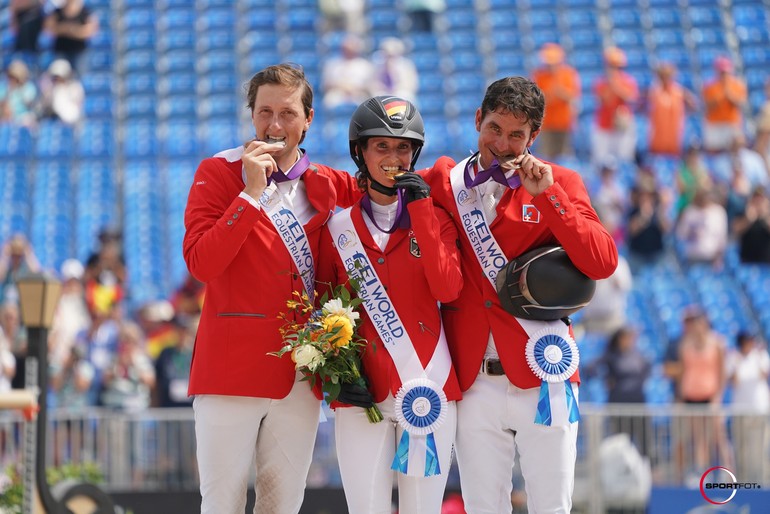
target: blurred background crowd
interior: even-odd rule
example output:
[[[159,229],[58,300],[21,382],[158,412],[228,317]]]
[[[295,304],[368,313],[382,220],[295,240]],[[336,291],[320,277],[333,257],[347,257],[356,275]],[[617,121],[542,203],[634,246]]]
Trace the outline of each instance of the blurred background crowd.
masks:
[[[440,154],[462,159],[477,145],[473,117],[488,82],[506,75],[526,75],[536,81],[546,94],[546,116],[533,153],[581,172],[599,216],[615,238],[623,257],[615,275],[598,283],[595,298],[575,319],[586,372],[580,401],[660,404],[738,402],[769,413],[767,341],[770,335],[770,4],[763,0],[119,0],[0,0],[3,78],[0,82],[0,358],[3,367],[0,389],[23,384],[24,329],[20,325],[13,281],[25,269],[57,272],[66,286],[50,341],[53,402],[71,409],[102,404],[123,409],[187,405],[185,384],[203,289],[187,272],[181,256],[182,213],[198,160],[253,137],[242,85],[262,67],[285,60],[301,64],[315,90],[315,118],[304,145],[313,160],[354,172],[348,153],[347,127],[350,114],[362,100],[376,94],[394,94],[414,100],[426,122],[426,145],[417,167],[430,165]],[[734,455],[727,433],[715,432],[727,454]],[[767,458],[767,426],[762,445]]]

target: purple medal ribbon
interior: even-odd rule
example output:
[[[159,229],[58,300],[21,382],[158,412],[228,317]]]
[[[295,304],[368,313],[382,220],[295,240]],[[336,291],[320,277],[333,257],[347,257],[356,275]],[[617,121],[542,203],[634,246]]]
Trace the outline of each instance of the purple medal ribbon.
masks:
[[[495,158],[490,167],[484,170],[477,172],[475,178],[471,178],[471,169],[478,161],[478,152],[468,160],[464,170],[464,178],[465,186],[469,189],[487,181],[491,179],[504,186],[514,189],[521,185],[521,180],[517,172],[508,179],[505,175],[506,171],[501,167]]]
[[[377,223],[372,209],[371,200],[368,194],[364,194],[361,200],[361,206],[375,226],[382,232],[390,234],[399,228],[410,228],[411,224],[409,214],[407,210],[403,208],[404,203],[403,198],[403,190],[398,190],[397,194],[398,198],[397,203],[397,208],[395,220],[393,224],[389,229],[385,229],[379,226]]]
[[[301,150],[301,157],[291,168],[287,175],[279,168],[270,175],[267,179],[267,186],[274,180],[278,183],[290,181],[299,178],[307,170],[310,165],[310,161],[306,151]]]

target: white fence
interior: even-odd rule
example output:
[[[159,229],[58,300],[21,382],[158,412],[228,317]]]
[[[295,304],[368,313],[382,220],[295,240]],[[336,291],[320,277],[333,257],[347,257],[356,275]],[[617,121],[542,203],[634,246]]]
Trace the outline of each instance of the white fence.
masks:
[[[600,513],[613,506],[632,507],[645,505],[650,485],[697,487],[703,473],[713,466],[723,466],[733,471],[740,482],[758,482],[763,488],[770,486],[769,417],[716,406],[688,405],[667,405],[663,406],[582,404],[576,467],[575,512]],[[104,409],[95,409],[76,415],[61,411],[49,412],[47,459],[50,466],[90,462],[98,465],[104,474],[105,482],[101,487],[107,491],[197,491],[193,414],[190,408],[176,409],[153,409],[137,414],[127,414]],[[320,426],[308,487],[341,487],[334,447],[333,416]],[[0,466],[22,465],[24,421],[15,414],[6,412],[0,418]],[[459,488],[457,469],[452,465],[448,487]],[[524,489],[520,477],[514,478],[515,489]]]

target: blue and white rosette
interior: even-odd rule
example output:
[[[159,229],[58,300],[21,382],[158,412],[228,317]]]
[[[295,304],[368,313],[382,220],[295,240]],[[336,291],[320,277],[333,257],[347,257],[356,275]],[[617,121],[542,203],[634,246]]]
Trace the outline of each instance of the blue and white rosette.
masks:
[[[577,346],[572,336],[562,334],[548,327],[534,333],[530,336],[525,349],[527,362],[532,371],[541,381],[540,393],[536,411],[535,423],[550,426],[553,420],[552,388],[562,388],[566,399],[566,409],[569,423],[577,422],[580,418],[577,402],[569,379],[577,370],[579,363],[579,354]]]
[[[441,473],[434,433],[444,422],[447,416],[448,404],[444,389],[428,378],[416,378],[408,381],[402,385],[395,398],[395,415],[398,423],[404,430],[397,448],[391,468],[396,471],[412,476],[433,476]],[[424,458],[424,467],[420,464]]]

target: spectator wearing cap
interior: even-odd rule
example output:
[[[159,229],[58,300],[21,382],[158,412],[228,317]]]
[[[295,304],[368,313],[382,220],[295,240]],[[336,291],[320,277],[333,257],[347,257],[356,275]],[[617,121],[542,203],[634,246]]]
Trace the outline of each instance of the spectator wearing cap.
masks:
[[[177,344],[180,335],[174,323],[175,315],[175,310],[172,304],[166,300],[155,300],[144,304],[139,310],[137,314],[137,319],[139,324],[146,336],[146,346],[148,355],[155,361],[163,349]]]
[[[695,95],[676,81],[676,67],[671,63],[663,62],[656,67],[656,79],[650,87],[647,96],[647,110],[649,118],[649,134],[648,149],[650,153],[680,157],[682,153],[686,118],[687,112],[696,111],[698,107]]]
[[[40,82],[41,95],[40,104],[40,117],[60,120],[68,125],[75,125],[83,119],[84,113],[85,91],[83,85],[74,75],[70,63],[64,59],[56,59],[50,65]]]
[[[12,60],[6,70],[6,79],[0,82],[0,122],[4,121],[13,123],[18,125],[30,127],[34,126],[36,119],[34,110],[38,97],[38,90],[30,78],[29,69],[25,63],[20,60]]]
[[[83,280],[84,268],[83,264],[76,259],[67,259],[61,266],[60,273],[62,284],[61,295],[56,310],[50,335],[49,345],[51,354],[51,364],[60,365],[69,358],[79,333],[88,329],[91,319],[86,302]]]
[[[546,109],[540,133],[537,140],[537,150],[541,157],[550,161],[562,156],[573,155],[573,150],[571,135],[575,125],[577,114],[577,105],[581,92],[581,86],[580,77],[576,69],[565,62],[565,53],[562,47],[555,43],[545,43],[538,54],[542,65],[532,73],[532,79],[541,89],[545,97]]]
[[[733,419],[733,438],[736,449],[737,471],[739,476],[758,481],[764,480],[763,471],[763,463],[767,458],[770,447],[770,432],[768,425],[768,414],[770,414],[770,387],[767,382],[770,375],[770,356],[766,347],[755,334],[743,331],[736,337],[736,347],[728,353],[726,367],[727,378],[732,388],[731,402],[738,410]]]
[[[747,101],[747,87],[745,81],[733,74],[734,70],[732,61],[724,56],[718,56],[713,63],[716,76],[703,87],[702,94],[704,105],[703,145],[705,150],[712,152],[726,151],[730,149],[737,135],[743,134],[743,118],[742,111]]]
[[[637,139],[634,112],[635,105],[639,98],[639,89],[635,78],[624,70],[627,64],[626,54],[618,47],[609,47],[604,50],[605,73],[594,82],[593,91],[598,101],[595,116],[595,123],[592,135],[592,162],[596,167],[610,159],[620,164],[634,161]]]
[[[394,37],[386,37],[381,42],[378,50],[373,57],[376,83],[374,89],[374,96],[385,95],[397,96],[415,102],[419,86],[417,70],[412,60],[405,55],[406,47],[402,40]]]

